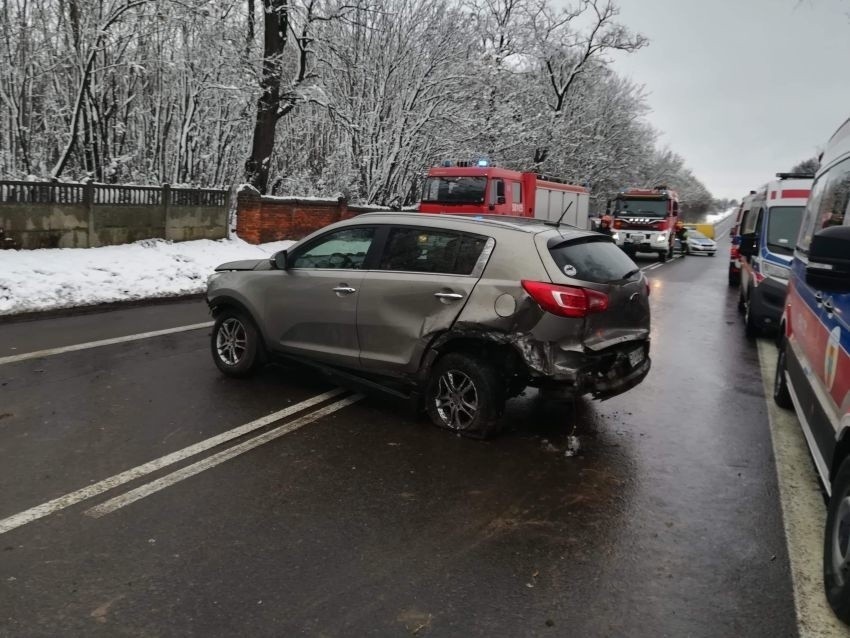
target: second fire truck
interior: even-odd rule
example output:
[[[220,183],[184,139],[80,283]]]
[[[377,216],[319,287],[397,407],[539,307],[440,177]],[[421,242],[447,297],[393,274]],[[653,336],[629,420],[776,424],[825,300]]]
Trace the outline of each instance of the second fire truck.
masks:
[[[613,218],[613,228],[618,245],[632,257],[638,252],[655,252],[663,262],[672,257],[675,240],[676,224],[679,220],[679,201],[677,193],[664,185],[649,189],[632,188],[621,191],[614,199],[608,202],[608,212]]]

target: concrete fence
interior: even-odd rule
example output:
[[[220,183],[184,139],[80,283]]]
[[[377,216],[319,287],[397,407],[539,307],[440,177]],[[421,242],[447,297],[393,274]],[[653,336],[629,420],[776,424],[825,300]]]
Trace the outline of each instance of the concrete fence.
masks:
[[[228,190],[173,188],[167,184],[160,186],[125,186],[88,183],[74,184],[55,182],[0,181],[0,228],[13,245],[21,248],[88,247],[122,244],[144,239],[157,238],[178,241],[197,239],[220,239],[226,236],[228,202]]]

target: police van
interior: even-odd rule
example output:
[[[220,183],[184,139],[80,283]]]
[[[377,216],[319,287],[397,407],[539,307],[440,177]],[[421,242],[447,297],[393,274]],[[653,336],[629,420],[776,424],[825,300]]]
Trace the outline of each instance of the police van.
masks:
[[[850,353],[850,210],[850,123],[849,119],[829,141],[807,205],[793,255],[785,307],[780,326],[779,352],[773,393],[775,402],[782,407],[795,409],[819,474],[830,497],[825,531],[823,572],[827,598],[835,613],[846,622],[850,622]]]
[[[739,225],[740,241],[738,246],[740,271],[739,308],[744,315],[745,330],[748,337],[756,337],[764,331],[777,329],[782,314],[795,243],[812,184],[814,174],[778,173],[776,180],[770,182],[757,191],[746,200],[748,208],[744,211]]]

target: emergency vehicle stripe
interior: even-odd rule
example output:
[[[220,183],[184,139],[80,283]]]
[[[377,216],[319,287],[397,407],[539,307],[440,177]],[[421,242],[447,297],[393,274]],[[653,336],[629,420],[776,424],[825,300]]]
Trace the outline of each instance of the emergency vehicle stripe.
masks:
[[[791,307],[800,309],[796,317],[792,315],[791,328],[795,339],[803,349],[809,364],[812,368],[811,372],[823,383],[826,377],[827,357],[827,349],[829,342],[830,331],[817,314],[801,297],[793,284],[789,286],[787,303]],[[847,410],[848,406],[844,404],[846,399],[850,399],[850,354],[848,354],[846,343],[840,343],[837,349],[837,356],[833,362],[836,367],[831,389],[827,388],[834,403],[833,409]]]
[[[806,189],[789,189],[787,190],[781,190],[781,198],[797,198],[808,199],[811,190]]]

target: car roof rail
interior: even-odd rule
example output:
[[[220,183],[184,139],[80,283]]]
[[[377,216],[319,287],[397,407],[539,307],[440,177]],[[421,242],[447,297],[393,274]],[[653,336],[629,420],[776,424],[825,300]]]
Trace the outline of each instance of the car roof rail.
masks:
[[[781,173],[776,173],[776,177],[780,179],[812,179],[816,176],[814,173],[802,172],[779,172]]]

